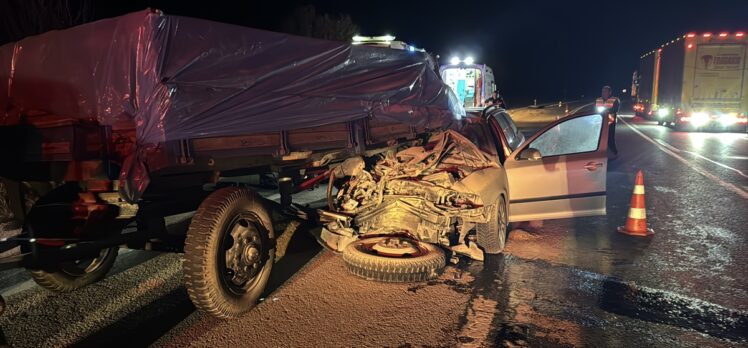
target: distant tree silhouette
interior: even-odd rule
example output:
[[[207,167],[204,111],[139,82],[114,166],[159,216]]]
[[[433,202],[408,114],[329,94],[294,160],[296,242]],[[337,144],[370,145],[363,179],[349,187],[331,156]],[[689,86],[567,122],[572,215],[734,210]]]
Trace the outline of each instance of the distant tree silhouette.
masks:
[[[354,23],[349,15],[345,14],[334,15],[318,13],[316,9],[313,5],[307,5],[296,8],[283,22],[281,28],[282,32],[304,36],[337,41],[350,41],[353,35],[359,32],[359,27]]]
[[[1,0],[0,5],[0,43],[16,41],[28,36],[40,34],[47,31],[57,29],[63,29],[91,21],[93,17],[92,0]]]

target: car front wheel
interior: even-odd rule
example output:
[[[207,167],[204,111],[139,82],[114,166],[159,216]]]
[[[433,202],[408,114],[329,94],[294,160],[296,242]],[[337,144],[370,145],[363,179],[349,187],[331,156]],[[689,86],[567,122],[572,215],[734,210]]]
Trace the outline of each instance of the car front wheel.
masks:
[[[500,254],[504,249],[507,235],[508,217],[506,201],[503,195],[500,195],[496,202],[492,205],[488,207],[488,211],[489,219],[487,223],[481,223],[476,225],[477,242],[483,249],[485,253],[492,254]]]

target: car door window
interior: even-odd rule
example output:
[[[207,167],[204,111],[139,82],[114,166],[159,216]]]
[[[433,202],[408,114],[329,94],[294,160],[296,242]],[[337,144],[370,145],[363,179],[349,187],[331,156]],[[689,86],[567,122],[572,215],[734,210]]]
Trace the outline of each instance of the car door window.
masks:
[[[519,131],[509,114],[505,112],[499,114],[507,128],[507,131],[512,132],[513,136],[511,141],[509,141],[509,146],[512,151],[518,147],[524,141],[524,137]]]
[[[507,121],[503,115],[500,113],[495,115],[495,119],[496,119],[505,138],[507,142],[507,146],[509,146],[512,151],[515,149],[516,135]]]
[[[554,127],[547,130],[530,144],[528,148],[533,148],[538,150],[542,157],[565,155],[595,151],[598,149],[601,132],[603,124],[603,118],[599,115],[590,115],[574,118],[558,124]]]

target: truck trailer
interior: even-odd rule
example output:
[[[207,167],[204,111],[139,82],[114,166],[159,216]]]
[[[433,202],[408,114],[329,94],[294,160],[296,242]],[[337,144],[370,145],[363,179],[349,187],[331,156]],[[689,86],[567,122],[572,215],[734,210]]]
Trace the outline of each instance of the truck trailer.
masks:
[[[113,265],[120,247],[185,253],[185,285],[196,307],[220,318],[236,317],[251,308],[264,290],[274,261],[275,241],[270,204],[239,178],[250,176],[276,176],[281,197],[280,210],[293,212],[292,193],[305,190],[329,176],[332,167],[351,157],[369,158],[427,140],[466,116],[464,110],[436,72],[436,62],[424,52],[365,46],[300,37],[147,10],[34,36],[0,47],[0,177],[8,190],[14,217],[23,225],[19,234],[0,240],[0,252],[21,248],[19,254],[0,258],[0,270],[25,266],[40,286],[55,291],[72,291],[102,279]],[[195,211],[187,232],[174,234],[166,229],[165,216]],[[49,183],[29,210],[25,208],[25,183]]]
[[[706,33],[689,33],[664,44],[660,47],[644,54],[640,58],[639,69],[634,76],[637,103],[634,108],[638,116],[648,116],[657,120],[658,124],[671,126],[678,130],[704,131],[708,130],[746,132],[748,108],[748,66],[746,62],[746,49],[748,41],[744,32],[726,33]]]

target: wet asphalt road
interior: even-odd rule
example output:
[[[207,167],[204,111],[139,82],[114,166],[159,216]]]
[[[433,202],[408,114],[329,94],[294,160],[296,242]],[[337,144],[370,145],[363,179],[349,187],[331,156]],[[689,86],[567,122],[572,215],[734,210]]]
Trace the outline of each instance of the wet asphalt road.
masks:
[[[271,286],[262,304],[238,321],[219,321],[195,311],[182,284],[180,255],[134,251],[123,254],[108,279],[70,294],[52,294],[35,286],[23,272],[0,272],[0,290],[8,298],[8,311],[0,318],[1,338],[13,346],[98,346],[127,343],[132,346],[339,346],[684,346],[745,346],[748,341],[748,290],[746,266],[748,229],[748,134],[681,133],[637,119],[625,118],[618,128],[619,156],[608,167],[608,216],[550,221],[513,230],[505,254],[483,262],[462,261],[434,281],[416,284],[387,284],[364,281],[346,273],[341,257],[321,250],[307,234],[306,227],[292,221],[279,221],[281,257],[275,267]],[[614,229],[624,223],[636,170],[644,170],[649,223],[656,235],[642,239],[619,235]],[[320,193],[309,192],[300,201],[317,202]],[[186,225],[186,219],[172,225]]]

